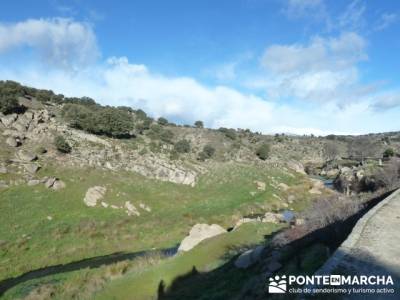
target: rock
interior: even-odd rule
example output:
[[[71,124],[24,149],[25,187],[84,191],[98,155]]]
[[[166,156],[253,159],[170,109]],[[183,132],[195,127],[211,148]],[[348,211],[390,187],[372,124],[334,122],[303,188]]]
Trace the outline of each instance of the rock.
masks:
[[[28,181],[27,184],[29,186],[34,186],[40,184],[40,180],[36,179],[32,179]]]
[[[29,151],[22,150],[17,153],[18,158],[23,161],[30,162],[36,160],[37,158],[36,154],[28,152]]]
[[[119,207],[115,205],[114,205],[109,206],[113,209],[119,209]]]
[[[3,165],[0,165],[0,174],[7,174],[8,172],[7,168]]]
[[[125,206],[126,210],[127,208],[127,213],[130,217],[132,215],[140,216],[140,212],[137,209],[130,201],[126,201],[124,206]]]
[[[11,147],[17,147],[21,144],[20,143],[19,139],[14,138],[16,137],[11,137],[11,136],[6,139],[6,144],[10,146]]]
[[[95,186],[88,189],[85,196],[84,201],[85,204],[90,207],[93,207],[97,205],[97,201],[102,199],[104,196],[107,190],[105,187],[99,186]]]
[[[47,218],[50,222],[53,218],[51,216],[47,216]]]
[[[8,114],[10,115],[6,115],[2,117],[1,117],[0,121],[4,124],[5,127],[8,127],[17,120],[17,114]]]
[[[238,220],[235,225],[234,228],[235,229],[242,225],[243,224],[251,222],[255,222],[259,220],[252,218],[242,218]]]
[[[291,204],[294,202],[295,198],[295,196],[293,195],[289,195],[288,198],[288,203]]]
[[[37,164],[31,163],[33,164],[25,164],[24,166],[25,170],[32,174],[36,173],[40,168],[41,167]]]
[[[48,188],[54,187],[53,186],[57,179],[53,177],[49,178],[48,178],[45,183],[45,187]]]
[[[284,221],[283,218],[282,214],[269,212],[266,212],[263,219],[262,218],[262,222],[267,223],[274,223],[276,224],[281,222]]]
[[[294,161],[289,161],[291,162],[287,162],[289,163],[287,164],[289,168],[299,173],[306,175],[306,173],[304,167],[301,163]]]
[[[255,183],[258,190],[265,191],[266,187],[266,183],[264,182],[258,181],[254,181],[254,183]]]
[[[8,185],[4,180],[0,180],[0,188],[7,188],[8,186]]]
[[[304,225],[305,224],[305,220],[301,218],[296,218],[295,223],[295,225]]]
[[[202,241],[208,238],[219,235],[219,234],[226,233],[226,230],[220,226],[216,224],[209,225],[207,224],[195,224],[190,231],[189,235],[184,238],[181,243],[178,249],[178,251],[188,251],[194,247]]]
[[[251,191],[250,194],[251,196],[255,196],[256,194],[256,192],[255,191]]]
[[[102,201],[101,204],[103,207],[108,208],[109,206],[109,204],[105,202]]]
[[[278,185],[281,190],[286,191],[290,188],[289,187],[287,184],[283,183],[279,183]]]
[[[66,186],[66,185],[62,180],[56,179],[56,180],[53,184],[52,188],[55,190],[59,190],[65,188]]]
[[[143,203],[140,203],[139,206],[141,208],[144,210],[148,211],[146,212],[151,212],[151,208]]]
[[[237,268],[245,269],[249,267],[255,263],[260,260],[261,255],[265,247],[261,245],[253,249],[248,250],[243,253],[236,259],[235,263],[234,263]]]
[[[324,183],[320,180],[316,179],[311,179],[311,181],[313,185],[311,189],[309,191],[310,194],[322,194],[321,189],[325,188],[324,187]]]
[[[339,173],[339,170],[337,169],[332,169],[328,171],[327,170],[326,175],[327,177],[332,178],[336,177]]]

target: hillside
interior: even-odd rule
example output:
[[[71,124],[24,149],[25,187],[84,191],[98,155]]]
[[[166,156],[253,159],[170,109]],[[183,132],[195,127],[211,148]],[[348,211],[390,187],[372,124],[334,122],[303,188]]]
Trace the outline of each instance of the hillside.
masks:
[[[94,295],[107,300],[116,288],[122,299],[129,298],[132,288],[137,287],[135,299],[148,299],[155,296],[161,279],[167,288],[175,279],[195,269],[200,272],[210,271],[224,264],[242,252],[270,239],[274,232],[289,227],[294,223],[274,219],[288,211],[299,216],[319,198],[342,194],[354,195],[364,192],[374,192],[391,184],[391,176],[383,178],[381,172],[394,164],[388,162],[400,152],[400,132],[356,136],[315,136],[265,135],[245,129],[205,128],[200,121],[193,125],[177,125],[163,118],[152,118],[140,109],[101,106],[89,98],[71,98],[8,81],[0,83],[1,108],[0,127],[0,283],[30,272],[51,266],[74,264],[73,270],[29,278],[9,287],[3,299],[88,298]],[[189,251],[170,257],[169,251],[176,252],[177,247],[195,224],[218,224],[225,232],[205,240]],[[90,269],[81,260],[95,261],[109,257],[108,262]],[[327,188],[316,176],[333,180],[337,191]],[[248,280],[250,275],[244,273],[238,279],[238,288]]]

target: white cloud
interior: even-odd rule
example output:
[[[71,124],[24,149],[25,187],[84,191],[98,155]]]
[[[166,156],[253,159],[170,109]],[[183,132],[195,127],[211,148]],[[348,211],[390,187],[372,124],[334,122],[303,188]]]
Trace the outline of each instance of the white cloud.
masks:
[[[286,7],[284,11],[286,15],[290,18],[302,18],[306,17],[319,18],[323,18],[326,14],[326,9],[323,0],[287,0]]]
[[[80,67],[96,60],[99,55],[95,35],[90,25],[86,23],[76,22],[70,19],[57,18],[51,19],[30,19],[25,21],[12,24],[0,24],[0,53],[5,53],[19,47],[30,47],[37,51],[43,60],[47,63],[69,69]]]
[[[373,100],[373,104],[371,106],[374,110],[379,111],[383,111],[395,108],[400,107],[400,91],[390,91],[375,96]]]
[[[306,45],[297,44],[289,45],[272,45],[266,49],[262,58],[261,63],[267,72],[267,80],[260,81],[266,83],[266,88],[270,96],[277,98],[284,96],[291,97],[319,102],[326,102],[333,101],[339,103],[353,101],[357,100],[360,94],[364,89],[358,85],[359,79],[359,72],[357,68],[357,63],[367,59],[366,48],[366,41],[356,33],[348,32],[336,37],[327,38],[315,37]]]
[[[377,31],[380,31],[385,29],[391,25],[399,21],[399,17],[397,14],[393,13],[385,13],[380,16],[380,20],[379,21],[376,25],[374,29]]]
[[[365,21],[364,14],[366,10],[366,6],[362,0],[353,0],[346,8],[344,12],[339,16],[338,20],[338,24],[342,29],[349,30],[357,30],[363,28],[365,25]]]

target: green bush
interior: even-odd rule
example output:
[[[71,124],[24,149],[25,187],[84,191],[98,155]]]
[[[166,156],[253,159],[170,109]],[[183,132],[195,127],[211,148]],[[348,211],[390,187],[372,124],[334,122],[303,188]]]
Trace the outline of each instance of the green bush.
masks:
[[[236,131],[234,129],[230,129],[222,127],[217,130],[221,132],[227,137],[232,140],[235,140],[237,136]]]
[[[179,141],[174,145],[174,150],[179,153],[189,153],[191,149],[191,146],[189,141],[184,139]]]
[[[54,140],[54,143],[58,151],[64,153],[70,153],[72,149],[70,145],[68,143],[63,136],[56,136]]]
[[[268,144],[264,143],[257,149],[256,154],[261,160],[266,160],[268,158],[270,151],[270,146]]]
[[[12,113],[19,112],[20,108],[20,106],[17,99],[13,96],[9,95],[0,95],[0,112],[2,112],[4,114],[8,114]]]
[[[160,117],[159,119],[158,117],[157,123],[164,126],[168,124],[168,120],[166,118]]]
[[[172,141],[174,137],[174,135],[172,131],[170,130],[163,130],[160,135],[160,139],[164,142],[168,143],[172,143]]]
[[[393,148],[389,148],[385,150],[383,154],[383,157],[387,158],[392,157],[395,155],[395,152]]]
[[[196,128],[204,128],[204,123],[201,121],[199,120],[194,123],[194,124]]]
[[[133,122],[132,117],[129,112],[117,108],[96,106],[90,107],[84,105],[68,103],[62,108],[62,116],[68,121],[70,126],[76,128],[81,129],[94,134],[103,135],[120,138],[131,136],[131,131],[134,125]]]

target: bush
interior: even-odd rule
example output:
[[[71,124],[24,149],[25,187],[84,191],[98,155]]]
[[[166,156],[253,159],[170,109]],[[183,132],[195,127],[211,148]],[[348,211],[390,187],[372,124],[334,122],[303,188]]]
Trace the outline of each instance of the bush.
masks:
[[[159,119],[158,117],[157,123],[164,126],[168,124],[168,120],[166,118],[160,117]]]
[[[0,112],[2,112],[4,114],[8,114],[12,113],[17,112],[20,110],[20,106],[17,99],[13,96],[9,95],[0,95]]]
[[[393,148],[389,148],[385,150],[383,154],[383,157],[386,158],[393,157],[395,154],[395,152]]]
[[[199,120],[194,123],[194,124],[196,128],[204,128],[204,123],[201,121]]]
[[[211,158],[214,154],[215,152],[215,148],[210,145],[207,145],[203,147],[203,151],[199,153],[198,160],[203,161],[204,161]]]
[[[170,130],[163,130],[160,135],[160,139],[164,142],[168,143],[172,143],[172,140],[174,136],[173,132]]]
[[[225,134],[225,136],[229,138],[230,139],[235,140],[237,136],[236,133],[237,132],[233,129],[230,129],[222,127],[217,130]]]
[[[64,153],[70,153],[72,149],[70,145],[68,143],[63,136],[56,136],[54,140],[54,143],[58,151]]]
[[[100,135],[105,135],[119,138],[132,136],[130,133],[133,128],[133,121],[129,112],[117,108],[109,107],[103,107],[97,106],[89,107],[85,105],[75,104],[65,104],[62,110],[62,116],[68,121],[70,126],[76,128],[84,130],[88,132]]]
[[[174,145],[174,150],[179,153],[189,153],[191,149],[191,146],[189,141],[184,139],[179,141]]]
[[[270,150],[270,146],[269,145],[264,143],[257,149],[256,154],[261,160],[266,160],[268,158]]]

